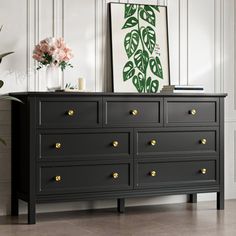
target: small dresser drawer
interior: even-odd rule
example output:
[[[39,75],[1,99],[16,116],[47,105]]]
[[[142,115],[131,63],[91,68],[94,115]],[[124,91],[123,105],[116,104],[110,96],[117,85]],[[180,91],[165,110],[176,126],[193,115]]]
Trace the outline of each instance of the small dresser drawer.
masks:
[[[108,98],[104,98],[104,126],[111,127],[132,127],[137,126],[135,127],[146,126],[162,126],[163,122],[163,113],[162,108],[163,106],[161,98]]]
[[[218,175],[217,160],[207,160],[205,161],[193,161],[159,162],[138,162],[136,165],[136,177],[135,184],[136,188],[162,186],[164,187],[181,185],[185,186],[186,185],[201,185],[218,184]]]
[[[218,144],[219,140],[218,135],[218,128],[187,128],[181,129],[177,128],[173,129],[160,129],[156,130],[148,128],[150,129],[137,129],[135,132],[135,153],[136,157],[145,157],[172,156],[176,157],[190,154],[197,155],[213,155],[215,156],[219,154],[218,148]]]
[[[76,159],[104,159],[127,158],[133,153],[133,147],[132,130],[123,129],[119,129],[119,131],[111,130],[88,130],[84,129],[79,131],[73,130],[47,131],[42,131],[38,134],[39,140],[39,158],[42,160],[52,161]]]
[[[219,124],[219,100],[216,98],[165,98],[164,101],[165,105],[165,109],[164,111],[165,115],[164,122],[165,126],[204,126],[202,125],[214,126]]]
[[[68,99],[64,98],[58,98],[54,99],[50,98],[40,99],[38,102],[38,119],[39,119],[38,123],[40,127],[51,128],[65,128],[74,127],[83,128],[98,127],[102,126],[102,119],[101,98],[95,98],[97,97],[90,98],[86,98],[80,97],[82,98],[77,98],[73,99],[73,98]]]
[[[59,164],[51,166],[52,165],[43,165],[39,166],[38,173],[39,178],[38,189],[38,193],[49,194],[58,192],[62,193],[75,192],[89,192],[109,190],[120,190],[133,188],[132,183],[132,163],[118,163],[111,163],[95,164],[96,163],[84,164],[86,163],[78,164],[74,163],[65,165]]]

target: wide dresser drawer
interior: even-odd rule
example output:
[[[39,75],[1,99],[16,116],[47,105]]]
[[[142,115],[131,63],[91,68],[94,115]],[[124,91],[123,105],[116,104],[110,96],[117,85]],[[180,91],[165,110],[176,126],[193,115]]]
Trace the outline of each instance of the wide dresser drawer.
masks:
[[[154,157],[163,156],[175,156],[175,157],[192,154],[193,155],[211,155],[215,156],[219,154],[219,139],[218,128],[191,128],[188,127],[184,128],[177,128],[173,129],[169,128],[163,129],[152,129],[150,128],[136,129],[135,134],[135,157],[145,157],[149,156]]]
[[[184,186],[201,185],[218,184],[218,168],[216,160],[206,160],[204,161],[185,161],[163,162],[137,162],[136,166],[135,183],[136,188],[149,187],[166,186],[164,187],[179,186],[181,185]]]
[[[92,158],[96,160],[100,159],[104,159],[127,158],[132,158],[133,148],[133,134],[132,129],[120,129],[116,131],[113,129],[93,130],[82,129],[84,130],[70,130],[48,131],[39,131],[38,136],[39,142],[39,146],[38,155],[41,160],[54,161],[62,160],[63,159],[67,160],[72,159],[87,159]]]
[[[37,118],[38,116],[38,126],[48,128],[65,128],[74,127],[79,128],[102,127],[102,99],[97,97],[88,98],[84,97],[79,99],[73,98],[41,98],[38,102],[38,110],[37,108],[38,113]]]
[[[218,98],[164,98],[164,122],[165,126],[194,126],[192,125],[201,126],[206,125],[211,126],[215,126],[219,124],[219,102]]]
[[[163,118],[162,120],[163,114],[163,103],[161,98],[118,98],[120,99],[114,98],[103,98],[103,116],[104,120],[103,122],[104,126],[111,127],[127,127],[154,126],[154,127],[163,125]]]
[[[50,165],[48,164],[40,165],[38,169],[38,193],[52,193],[85,192],[89,192],[109,190],[120,190],[133,188],[133,181],[132,177],[133,175],[132,164],[129,162],[108,162],[103,164],[93,163],[82,163],[62,164]]]

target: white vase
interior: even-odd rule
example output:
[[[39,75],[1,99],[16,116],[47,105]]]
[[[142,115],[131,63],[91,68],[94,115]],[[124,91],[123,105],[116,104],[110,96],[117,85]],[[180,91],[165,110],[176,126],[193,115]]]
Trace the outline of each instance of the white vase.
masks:
[[[46,86],[48,91],[62,90],[62,73],[61,68],[53,64],[51,64],[47,66],[46,71]]]

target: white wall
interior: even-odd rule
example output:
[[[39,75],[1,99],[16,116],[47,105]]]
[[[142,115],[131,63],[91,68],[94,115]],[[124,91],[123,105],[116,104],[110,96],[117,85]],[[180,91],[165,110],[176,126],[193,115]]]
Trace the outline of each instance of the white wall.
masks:
[[[74,68],[64,73],[65,82],[75,83],[75,79],[82,76],[86,78],[89,91],[110,91],[110,66],[108,45],[109,39],[107,35],[107,4],[110,0],[1,0],[0,17],[0,24],[5,25],[0,35],[0,52],[14,50],[14,54],[5,59],[0,66],[0,79],[5,80],[5,85],[1,92],[24,91],[36,91],[44,89],[44,71],[34,71],[35,63],[31,58],[34,45],[40,40],[48,36],[63,36],[74,51],[75,56],[73,60]],[[120,0],[122,2],[155,3],[168,5],[169,21],[170,61],[172,83],[181,84],[203,84],[207,92],[229,92],[226,102],[226,120],[225,125],[226,139],[225,143],[226,151],[226,198],[236,198],[235,146],[236,130],[236,98],[234,78],[234,60],[235,56],[234,45],[234,6],[234,0],[134,0],[130,1]],[[7,146],[0,145],[0,216],[9,212],[10,204],[10,104],[0,102],[0,134],[7,142]],[[115,206],[115,200],[109,201],[84,202],[56,204],[47,204],[38,206],[38,211],[65,210],[80,209]],[[128,200],[128,205],[151,204],[158,204],[170,202],[181,202],[186,200],[184,196],[145,198]],[[201,200],[215,199],[215,194],[200,195]],[[22,212],[25,212],[25,207],[22,207]]]

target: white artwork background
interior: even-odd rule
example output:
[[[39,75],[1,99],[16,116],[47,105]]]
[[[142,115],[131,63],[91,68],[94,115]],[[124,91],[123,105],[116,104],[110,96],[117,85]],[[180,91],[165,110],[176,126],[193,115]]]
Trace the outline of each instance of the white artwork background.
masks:
[[[111,23],[112,45],[113,74],[113,84],[114,92],[138,92],[132,82],[132,78],[126,81],[123,81],[123,69],[125,65],[129,60],[126,53],[124,45],[124,41],[126,34],[137,26],[131,27],[133,28],[122,29],[127,19],[124,18],[125,4],[121,4],[113,3],[111,6]],[[169,84],[169,76],[168,45],[166,13],[166,7],[159,6],[160,13],[154,10],[156,17],[156,25],[155,29],[156,35],[156,42],[159,46],[160,50],[158,50],[160,54],[159,58],[161,62],[163,73],[163,80],[153,74],[150,69],[149,64],[147,71],[147,78],[151,75],[152,80],[157,78],[159,82],[159,87],[158,91],[160,91],[163,86]],[[140,18],[141,26],[150,26],[150,24]],[[137,50],[143,48],[139,41],[139,46]],[[152,55],[155,57],[156,47]],[[136,67],[136,75],[139,71]],[[132,60],[132,58],[129,59]]]

